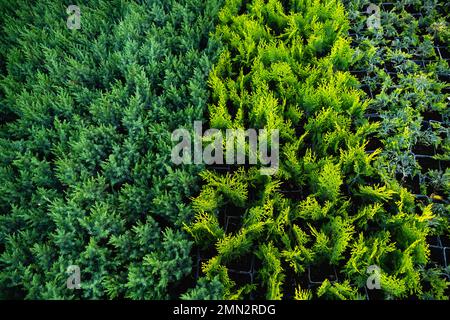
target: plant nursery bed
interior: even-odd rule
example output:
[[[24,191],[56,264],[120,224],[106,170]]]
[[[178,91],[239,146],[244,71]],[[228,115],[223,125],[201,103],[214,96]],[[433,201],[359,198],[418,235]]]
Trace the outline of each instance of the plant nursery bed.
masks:
[[[134,300],[195,299],[296,299],[310,294],[296,294],[296,289],[311,289],[312,299],[359,298],[358,292],[371,300],[420,298],[429,270],[424,269],[422,253],[429,251],[423,237],[448,229],[447,161],[433,159],[448,156],[448,88],[441,89],[450,81],[448,35],[449,10],[446,1],[375,1],[381,12],[381,28],[371,28],[369,18],[379,18],[367,11],[370,1],[196,0],[136,1],[105,1],[89,10],[89,23],[82,30],[62,32],[61,0],[38,1],[30,15],[28,1],[0,1],[4,22],[0,56],[0,212],[0,299],[130,299]],[[263,128],[279,130],[281,140],[270,145],[273,152],[279,146],[279,168],[270,177],[258,170],[264,156],[258,152],[258,164],[184,165],[173,161],[174,135],[182,127],[191,131],[194,122],[201,121],[203,129]],[[383,290],[364,290],[358,270],[366,270],[368,258],[395,277]],[[55,277],[64,280],[68,254],[89,271],[83,278],[83,286],[94,290],[66,290],[64,281],[57,283]],[[441,235],[427,238],[431,251],[430,266],[449,266],[450,239]],[[443,283],[437,280],[426,295],[441,298]],[[105,269],[112,276],[102,282]],[[100,40],[93,44],[92,33]]]
[[[353,37],[354,47],[369,46],[372,54],[353,66],[356,71],[371,64],[373,71],[369,77],[357,72],[352,73],[361,81],[361,87],[368,84],[372,89],[372,102],[367,109],[376,114],[368,119],[380,122],[383,132],[389,132],[387,136],[374,135],[386,142],[388,137],[402,137],[394,130],[388,131],[384,128],[390,125],[391,120],[402,121],[402,114],[413,113],[413,118],[422,117],[423,121],[418,134],[419,140],[410,150],[414,156],[416,163],[411,163],[409,173],[396,176],[396,180],[404,186],[425,206],[431,204],[441,205],[446,202],[433,196],[435,180],[429,170],[445,171],[450,166],[450,162],[433,159],[438,154],[444,154],[447,147],[448,111],[444,109],[437,111],[430,110],[423,112],[419,110],[410,111],[406,106],[419,104],[417,93],[423,89],[418,88],[420,74],[426,74],[424,84],[426,94],[423,98],[424,105],[432,106],[437,105],[442,106],[449,103],[447,97],[450,93],[450,88],[442,86],[450,82],[450,72],[441,59],[446,60],[450,58],[447,43],[440,43],[438,37],[432,33],[431,23],[439,21],[448,21],[448,9],[420,2],[410,2],[406,5],[407,1],[394,1],[376,4],[382,8],[382,16],[383,36],[366,29],[357,14],[352,15],[351,33],[357,33],[366,37]],[[448,243],[441,243],[442,236],[427,239],[431,247],[431,260],[435,265],[443,266],[448,264]],[[367,2],[357,4],[349,0],[349,7],[355,12],[366,12]],[[403,153],[387,145],[380,145],[383,154],[397,154],[400,159]],[[367,150],[376,149],[378,141],[368,138]],[[445,199],[448,198],[448,192],[440,186],[437,193]],[[398,115],[389,114],[390,104],[394,104]],[[417,164],[422,168],[421,172],[412,176],[413,169]],[[376,299],[376,290],[368,292],[369,299]],[[414,123],[405,123],[405,127],[415,130]],[[374,89],[384,85],[383,95],[379,97],[380,91]],[[442,210],[433,207],[433,213],[441,214]],[[399,51],[413,55],[402,57]],[[387,298],[381,291],[378,299]],[[443,213],[442,217],[445,221],[448,217]],[[421,297],[415,296],[408,298],[417,299]],[[380,70],[387,72],[388,78]],[[417,44],[413,44],[415,39],[419,40]],[[399,77],[401,72],[405,78]],[[440,124],[435,127],[434,122]]]

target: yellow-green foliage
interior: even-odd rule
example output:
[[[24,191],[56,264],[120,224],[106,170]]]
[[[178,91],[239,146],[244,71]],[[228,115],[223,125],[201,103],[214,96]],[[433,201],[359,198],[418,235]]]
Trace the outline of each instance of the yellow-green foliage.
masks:
[[[433,207],[425,207],[423,212],[411,193],[401,187],[395,178],[375,170],[373,165],[381,149],[367,151],[368,136],[380,128],[378,123],[369,123],[364,114],[368,104],[358,82],[348,71],[355,55],[347,35],[348,22],[342,3],[334,0],[298,0],[294,1],[264,0],[243,1],[227,0],[219,15],[220,21],[214,37],[222,42],[223,50],[210,75],[211,100],[208,110],[210,126],[221,129],[234,128],[280,129],[280,167],[274,176],[261,176],[256,167],[225,174],[205,172],[203,190],[194,201],[196,211],[219,217],[230,212],[228,203],[246,209],[235,213],[241,217],[241,230],[216,238],[217,255],[208,262],[220,263],[220,269],[208,268],[207,277],[220,274],[229,293],[240,289],[237,284],[228,280],[232,274],[225,266],[251,256],[256,260],[256,282],[266,289],[264,293],[252,292],[268,299],[281,299],[293,278],[300,283],[309,269],[319,269],[327,265],[333,265],[339,273],[339,282],[323,281],[321,286],[313,290],[317,297],[329,299],[359,299],[368,277],[367,268],[374,264],[381,268],[382,289],[387,299],[422,295],[425,282],[429,282],[422,271],[428,260],[429,251],[425,239],[430,232],[430,222],[433,218]],[[447,284],[435,280],[432,294],[442,299],[441,290]],[[313,292],[297,289],[295,299],[311,299]],[[199,205],[212,194],[219,197],[205,201],[205,208]],[[251,289],[249,282],[241,293]]]

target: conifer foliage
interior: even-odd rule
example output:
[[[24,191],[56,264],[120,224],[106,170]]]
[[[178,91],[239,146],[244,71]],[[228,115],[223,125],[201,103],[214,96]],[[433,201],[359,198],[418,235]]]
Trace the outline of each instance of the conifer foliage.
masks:
[[[80,28],[70,29],[67,24],[69,1],[0,1],[0,262],[0,299],[351,299],[448,299],[450,283],[449,144],[448,79],[449,27],[447,2],[435,0],[403,0],[392,3],[377,3],[384,8],[382,30],[367,30],[366,0],[78,0],[81,15]],[[220,130],[224,151],[230,151],[226,129],[241,129],[261,133],[257,140],[267,142],[270,129],[279,131],[279,146],[271,138],[266,151],[279,151],[279,162],[272,174],[262,173],[264,163],[189,165],[171,163],[172,133],[177,129],[196,130],[194,122],[200,120],[204,129]],[[80,289],[67,286],[68,272],[80,268]],[[436,237],[445,265],[435,264]],[[243,143],[246,156],[255,155],[250,142]],[[429,14],[414,21],[418,8]],[[216,138],[204,135],[200,145]]]
[[[109,298],[162,299],[179,296],[179,282],[191,273],[190,241],[181,224],[192,217],[188,198],[197,190],[197,173],[202,167],[173,167],[170,161],[171,132],[180,127],[190,128],[194,120],[201,120],[208,96],[206,81],[217,52],[217,45],[209,38],[221,1],[172,0],[166,1],[78,1],[81,13],[81,29],[71,30],[66,26],[68,1],[2,1],[1,6],[0,154],[0,298],[52,299],[59,298]],[[71,265],[79,265],[81,273],[81,290],[71,290],[66,287],[67,269]]]
[[[357,79],[348,72],[356,55],[350,44],[348,19],[342,3],[334,0],[250,1],[228,0],[220,12],[215,37],[221,41],[224,48],[208,80],[213,94],[208,110],[210,126],[222,128],[280,128],[280,168],[274,176],[264,176],[254,167],[238,170],[226,176],[213,168],[202,175],[205,183],[201,192],[194,200],[197,219],[185,228],[191,234],[201,249],[210,244],[202,257],[201,278],[192,295],[205,288],[205,281],[212,283],[219,279],[223,285],[223,297],[227,299],[253,298],[272,299],[355,299],[370,298],[366,285],[371,269],[377,267],[381,288],[376,294],[385,299],[395,299],[411,297],[438,299],[448,298],[448,281],[442,269],[428,269],[430,252],[426,237],[437,232],[440,221],[434,214],[432,205],[425,206],[392,175],[375,170],[374,162],[380,157],[380,149],[371,150],[368,146],[369,136],[380,129],[380,123],[368,120],[365,116],[368,103]],[[230,229],[230,216],[239,219],[240,224]],[[251,260],[250,272],[246,273],[246,262]],[[432,279],[426,274],[431,270],[436,276]],[[241,274],[251,274],[244,279]]]

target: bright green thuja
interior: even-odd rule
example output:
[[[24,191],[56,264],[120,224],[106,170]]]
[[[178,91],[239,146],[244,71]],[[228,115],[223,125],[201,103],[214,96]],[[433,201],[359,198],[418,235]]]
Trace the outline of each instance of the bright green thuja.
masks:
[[[422,295],[427,278],[422,270],[428,261],[429,251],[426,240],[433,218],[432,207],[421,208],[410,192],[398,184],[394,177],[378,175],[372,164],[381,150],[367,152],[367,137],[377,129],[379,123],[370,123],[363,117],[368,104],[362,101],[363,92],[358,89],[358,81],[346,71],[352,62],[353,53],[347,37],[348,23],[342,4],[338,1],[247,1],[229,0],[220,12],[215,36],[225,46],[209,78],[212,96],[208,114],[211,128],[235,128],[280,129],[280,167],[274,176],[262,176],[257,166],[224,174],[212,171],[203,174],[205,186],[193,203],[199,219],[186,227],[200,247],[213,249],[217,253],[201,266],[203,276],[193,294],[205,287],[204,280],[221,281],[224,288],[223,297],[229,299],[255,297],[271,299],[291,298],[308,299],[315,297],[333,299],[359,299],[364,293],[369,265],[379,265],[384,298],[399,298]],[[256,280],[237,284],[230,269],[249,257],[255,258]],[[319,271],[330,264],[339,274],[337,281],[323,280],[322,285],[305,290],[309,284],[305,280],[308,269]],[[241,226],[236,232],[226,232],[219,222],[224,213],[234,214],[241,217]],[[442,298],[442,288],[448,285],[442,280],[426,293],[436,298]],[[298,283],[294,291],[291,286]]]

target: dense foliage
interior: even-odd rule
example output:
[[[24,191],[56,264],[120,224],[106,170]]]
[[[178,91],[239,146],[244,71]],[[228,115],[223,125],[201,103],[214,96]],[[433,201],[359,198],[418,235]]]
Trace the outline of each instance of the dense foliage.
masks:
[[[193,297],[201,298],[205,279],[220,280],[224,287],[223,296],[228,299],[253,297],[270,299],[293,298],[361,299],[366,297],[367,272],[373,264],[380,268],[382,290],[376,294],[384,298],[416,297],[438,299],[448,298],[446,276],[439,276],[441,270],[427,267],[429,260],[427,237],[445,224],[434,213],[435,207],[418,202],[413,193],[399,182],[393,172],[380,169],[380,164],[391,165],[379,149],[368,149],[369,137],[377,132],[381,137],[384,123],[369,121],[365,116],[369,104],[356,79],[347,71],[357,55],[350,47],[349,22],[340,1],[253,1],[245,2],[228,0],[219,14],[220,22],[216,29],[216,37],[222,41],[225,48],[210,76],[213,102],[209,107],[210,126],[214,128],[280,128],[280,170],[273,176],[264,176],[253,167],[245,170],[241,168],[225,174],[212,170],[201,173],[205,183],[200,194],[192,203],[197,215],[195,221],[186,227],[203,251],[202,277]],[[228,231],[230,215],[241,219],[234,230]],[[243,279],[249,259],[253,271]]]
[[[449,98],[450,6],[443,0],[402,0],[394,3],[360,0],[105,0],[79,1],[82,28],[72,30],[66,25],[69,1],[0,1],[0,299],[318,299],[449,299],[450,281],[450,183]],[[194,120],[203,121],[203,129],[233,129],[279,129],[279,168],[272,176],[261,173],[262,162],[255,165],[175,165],[171,162],[172,132],[183,127],[192,133]],[[68,266],[80,266],[81,290],[67,288]],[[374,14],[366,11],[371,2],[380,7],[380,28],[369,27],[367,22]],[[381,290],[371,290],[366,286],[373,270],[380,276]],[[215,137],[203,137],[205,146]],[[275,152],[278,146],[271,144],[270,151]],[[244,148],[250,156],[250,143]]]
[[[206,80],[218,48],[209,38],[221,2],[184,0],[158,1],[85,1],[81,5],[81,30],[69,30],[66,25],[68,1],[4,1],[0,4],[2,14],[0,102],[0,297],[6,298],[48,299],[53,298],[104,298],[161,299],[179,296],[178,282],[191,272],[190,241],[181,228],[181,222],[190,219],[189,197],[196,191],[198,167],[173,167],[170,161],[171,132],[179,127],[189,128],[194,120],[201,119],[208,96]],[[81,272],[82,291],[66,289],[67,269],[69,265],[79,265]]]
[[[377,169],[391,175],[395,175],[400,182],[427,203],[435,202],[434,208],[443,218],[444,223],[449,221],[450,171],[448,166],[450,159],[450,137],[449,133],[450,113],[448,106],[450,88],[449,84],[450,76],[450,27],[447,20],[450,13],[450,7],[447,1],[417,1],[403,0],[390,5],[375,1],[381,9],[379,30],[366,28],[366,19],[360,14],[370,1],[346,1],[352,23],[353,46],[357,48],[357,62],[354,67],[354,74],[358,76],[364,88],[372,98],[369,103],[367,116],[380,121],[380,126],[371,142],[371,147],[382,147],[383,151],[376,165]]]

